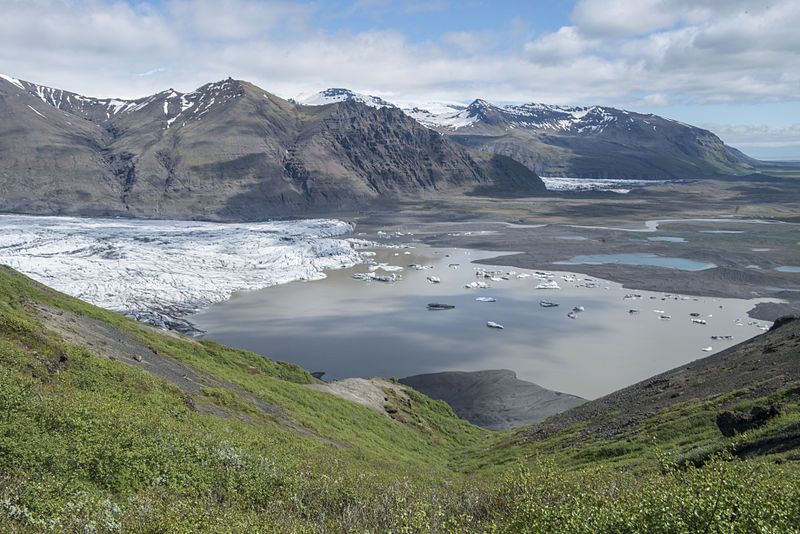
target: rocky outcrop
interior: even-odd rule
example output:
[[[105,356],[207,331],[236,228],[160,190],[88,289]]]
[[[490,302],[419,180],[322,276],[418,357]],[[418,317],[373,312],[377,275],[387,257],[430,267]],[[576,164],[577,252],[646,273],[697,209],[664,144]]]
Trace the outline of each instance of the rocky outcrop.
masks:
[[[480,426],[494,430],[513,428],[538,422],[548,417],[584,403],[586,400],[576,396],[546,389],[536,384],[518,379],[512,370],[487,370],[474,372],[446,372],[416,375],[400,379],[401,383],[410,386],[434,399],[446,401],[460,417]]]
[[[734,411],[726,411],[718,414],[715,421],[718,428],[723,435],[730,438],[736,434],[745,432],[749,430],[763,426],[771,419],[781,413],[777,406],[772,405],[770,406],[753,406],[749,413]]]

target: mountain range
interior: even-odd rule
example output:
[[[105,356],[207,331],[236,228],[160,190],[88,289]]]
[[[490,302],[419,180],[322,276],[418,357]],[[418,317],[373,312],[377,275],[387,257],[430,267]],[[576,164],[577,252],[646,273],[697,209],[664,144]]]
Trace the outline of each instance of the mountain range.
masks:
[[[536,103],[498,106],[480,98],[466,106],[435,103],[402,107],[404,112],[426,126],[437,131],[468,148],[511,157],[542,176],[590,178],[652,179],[693,179],[748,172],[759,162],[726,145],[710,131],[662,117],[603,106],[569,107]],[[330,89],[296,101],[309,105],[347,101],[352,101],[375,107],[390,107],[394,105],[381,98],[352,92],[346,89]]]
[[[230,79],[209,83],[187,94],[170,89],[136,100],[94,98],[1,75],[0,90],[0,211],[46,214],[99,215],[189,219],[238,220],[357,209],[381,202],[465,194],[532,196],[546,192],[538,173],[581,177],[698,178],[745,172],[752,162],[726,146],[711,132],[654,116],[601,107],[568,108],[535,104],[499,107],[479,99],[468,106],[402,109],[381,98],[332,88],[301,100],[286,100],[244,81]]]
[[[473,154],[394,108],[379,109],[349,101],[327,106],[299,106],[245,82],[230,79],[204,85],[190,94],[169,90],[136,100],[96,99],[3,76],[0,85],[0,210],[42,214],[120,215],[148,218],[254,219],[319,210],[350,209],[380,200],[449,192],[467,192],[479,188],[497,188],[528,195],[544,192],[544,185],[533,172],[507,158]]]

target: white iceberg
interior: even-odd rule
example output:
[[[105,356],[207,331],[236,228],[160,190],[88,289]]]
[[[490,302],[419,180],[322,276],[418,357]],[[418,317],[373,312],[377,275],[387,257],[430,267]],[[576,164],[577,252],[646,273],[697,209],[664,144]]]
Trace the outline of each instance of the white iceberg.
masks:
[[[560,289],[560,287],[556,281],[552,280],[544,282],[543,282],[539,284],[534,288],[536,289]]]

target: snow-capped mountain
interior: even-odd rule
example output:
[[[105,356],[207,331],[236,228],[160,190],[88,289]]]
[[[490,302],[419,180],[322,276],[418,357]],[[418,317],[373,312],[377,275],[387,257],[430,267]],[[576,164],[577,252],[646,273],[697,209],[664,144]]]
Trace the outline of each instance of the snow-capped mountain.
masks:
[[[167,128],[177,121],[181,123],[198,119],[209,112],[213,107],[244,95],[244,90],[240,83],[231,79],[206,84],[194,91],[187,93],[182,93],[169,89],[150,96],[132,100],[109,98],[94,98],[17,79],[0,73],[0,77],[19,89],[37,97],[41,102],[61,111],[76,115],[96,123],[102,124],[120,120],[126,116],[146,113],[164,122],[163,127]]]
[[[414,198],[497,187],[509,194],[534,194],[545,190],[543,182],[531,171],[500,156],[472,152],[420,124],[384,100],[343,90],[329,90],[301,105],[283,99],[245,81],[229,79],[208,83],[187,94],[170,89],[135,100],[93,98],[5,76],[0,78],[0,211],[42,214],[123,215],[145,218],[199,218],[211,220],[260,220],[266,217],[361,207],[381,198]]]
[[[579,133],[601,133],[610,124],[624,122],[632,123],[636,121],[628,111],[603,106],[573,107],[534,103],[498,106],[481,99],[477,99],[467,106],[440,106],[432,111],[431,108],[416,106],[404,109],[409,115],[430,128],[454,131],[479,124],[517,128],[557,131],[569,131]]]
[[[699,178],[747,172],[753,163],[726,146],[713,132],[651,114],[644,114],[606,106],[565,106],[536,103],[498,105],[482,99],[476,99],[469,104],[443,103],[404,105],[401,110],[418,122],[470,148],[511,157],[541,175],[601,179],[678,179]],[[300,101],[305,104],[319,105],[339,101],[354,101],[377,107],[389,107],[393,105],[382,99],[344,89],[331,89]]]
[[[453,105],[416,106],[406,107],[404,111],[421,123],[471,148],[511,157],[541,175],[601,179],[689,179],[740,173],[750,168],[751,163],[727,146],[712,132],[654,115],[601,106],[572,107],[534,103],[515,105],[496,105],[480,98],[464,107]]]
[[[393,108],[397,106],[379,97],[356,92],[343,88],[330,88],[323,91],[307,96],[300,96],[289,101],[302,105],[311,106],[317,106],[348,101],[361,103],[374,108],[382,108],[386,107]]]

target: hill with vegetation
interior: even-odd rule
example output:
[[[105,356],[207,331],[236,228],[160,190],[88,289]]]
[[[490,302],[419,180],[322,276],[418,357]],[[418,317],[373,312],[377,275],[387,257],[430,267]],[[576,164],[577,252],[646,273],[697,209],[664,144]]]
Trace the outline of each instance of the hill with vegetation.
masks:
[[[250,353],[152,328],[54,291],[10,269],[0,268],[0,524],[7,531],[104,532],[241,532],[246,531],[329,532],[791,532],[800,524],[800,473],[796,449],[758,447],[743,455],[741,446],[789,436],[800,417],[796,374],[772,363],[777,358],[796,358],[800,322],[790,322],[750,343],[761,351],[749,365],[764,368],[757,383],[729,383],[703,391],[690,389],[680,402],[657,404],[614,434],[590,433],[592,406],[604,402],[603,417],[614,418],[626,408],[600,399],[534,426],[511,432],[488,432],[457,418],[446,403],[434,401],[407,386],[384,381],[382,406],[370,406],[336,397],[300,367]],[[738,426],[729,437],[720,432],[716,419],[729,411]],[[763,420],[753,421],[753,406],[774,407]],[[715,382],[714,374],[699,374],[698,381]]]

